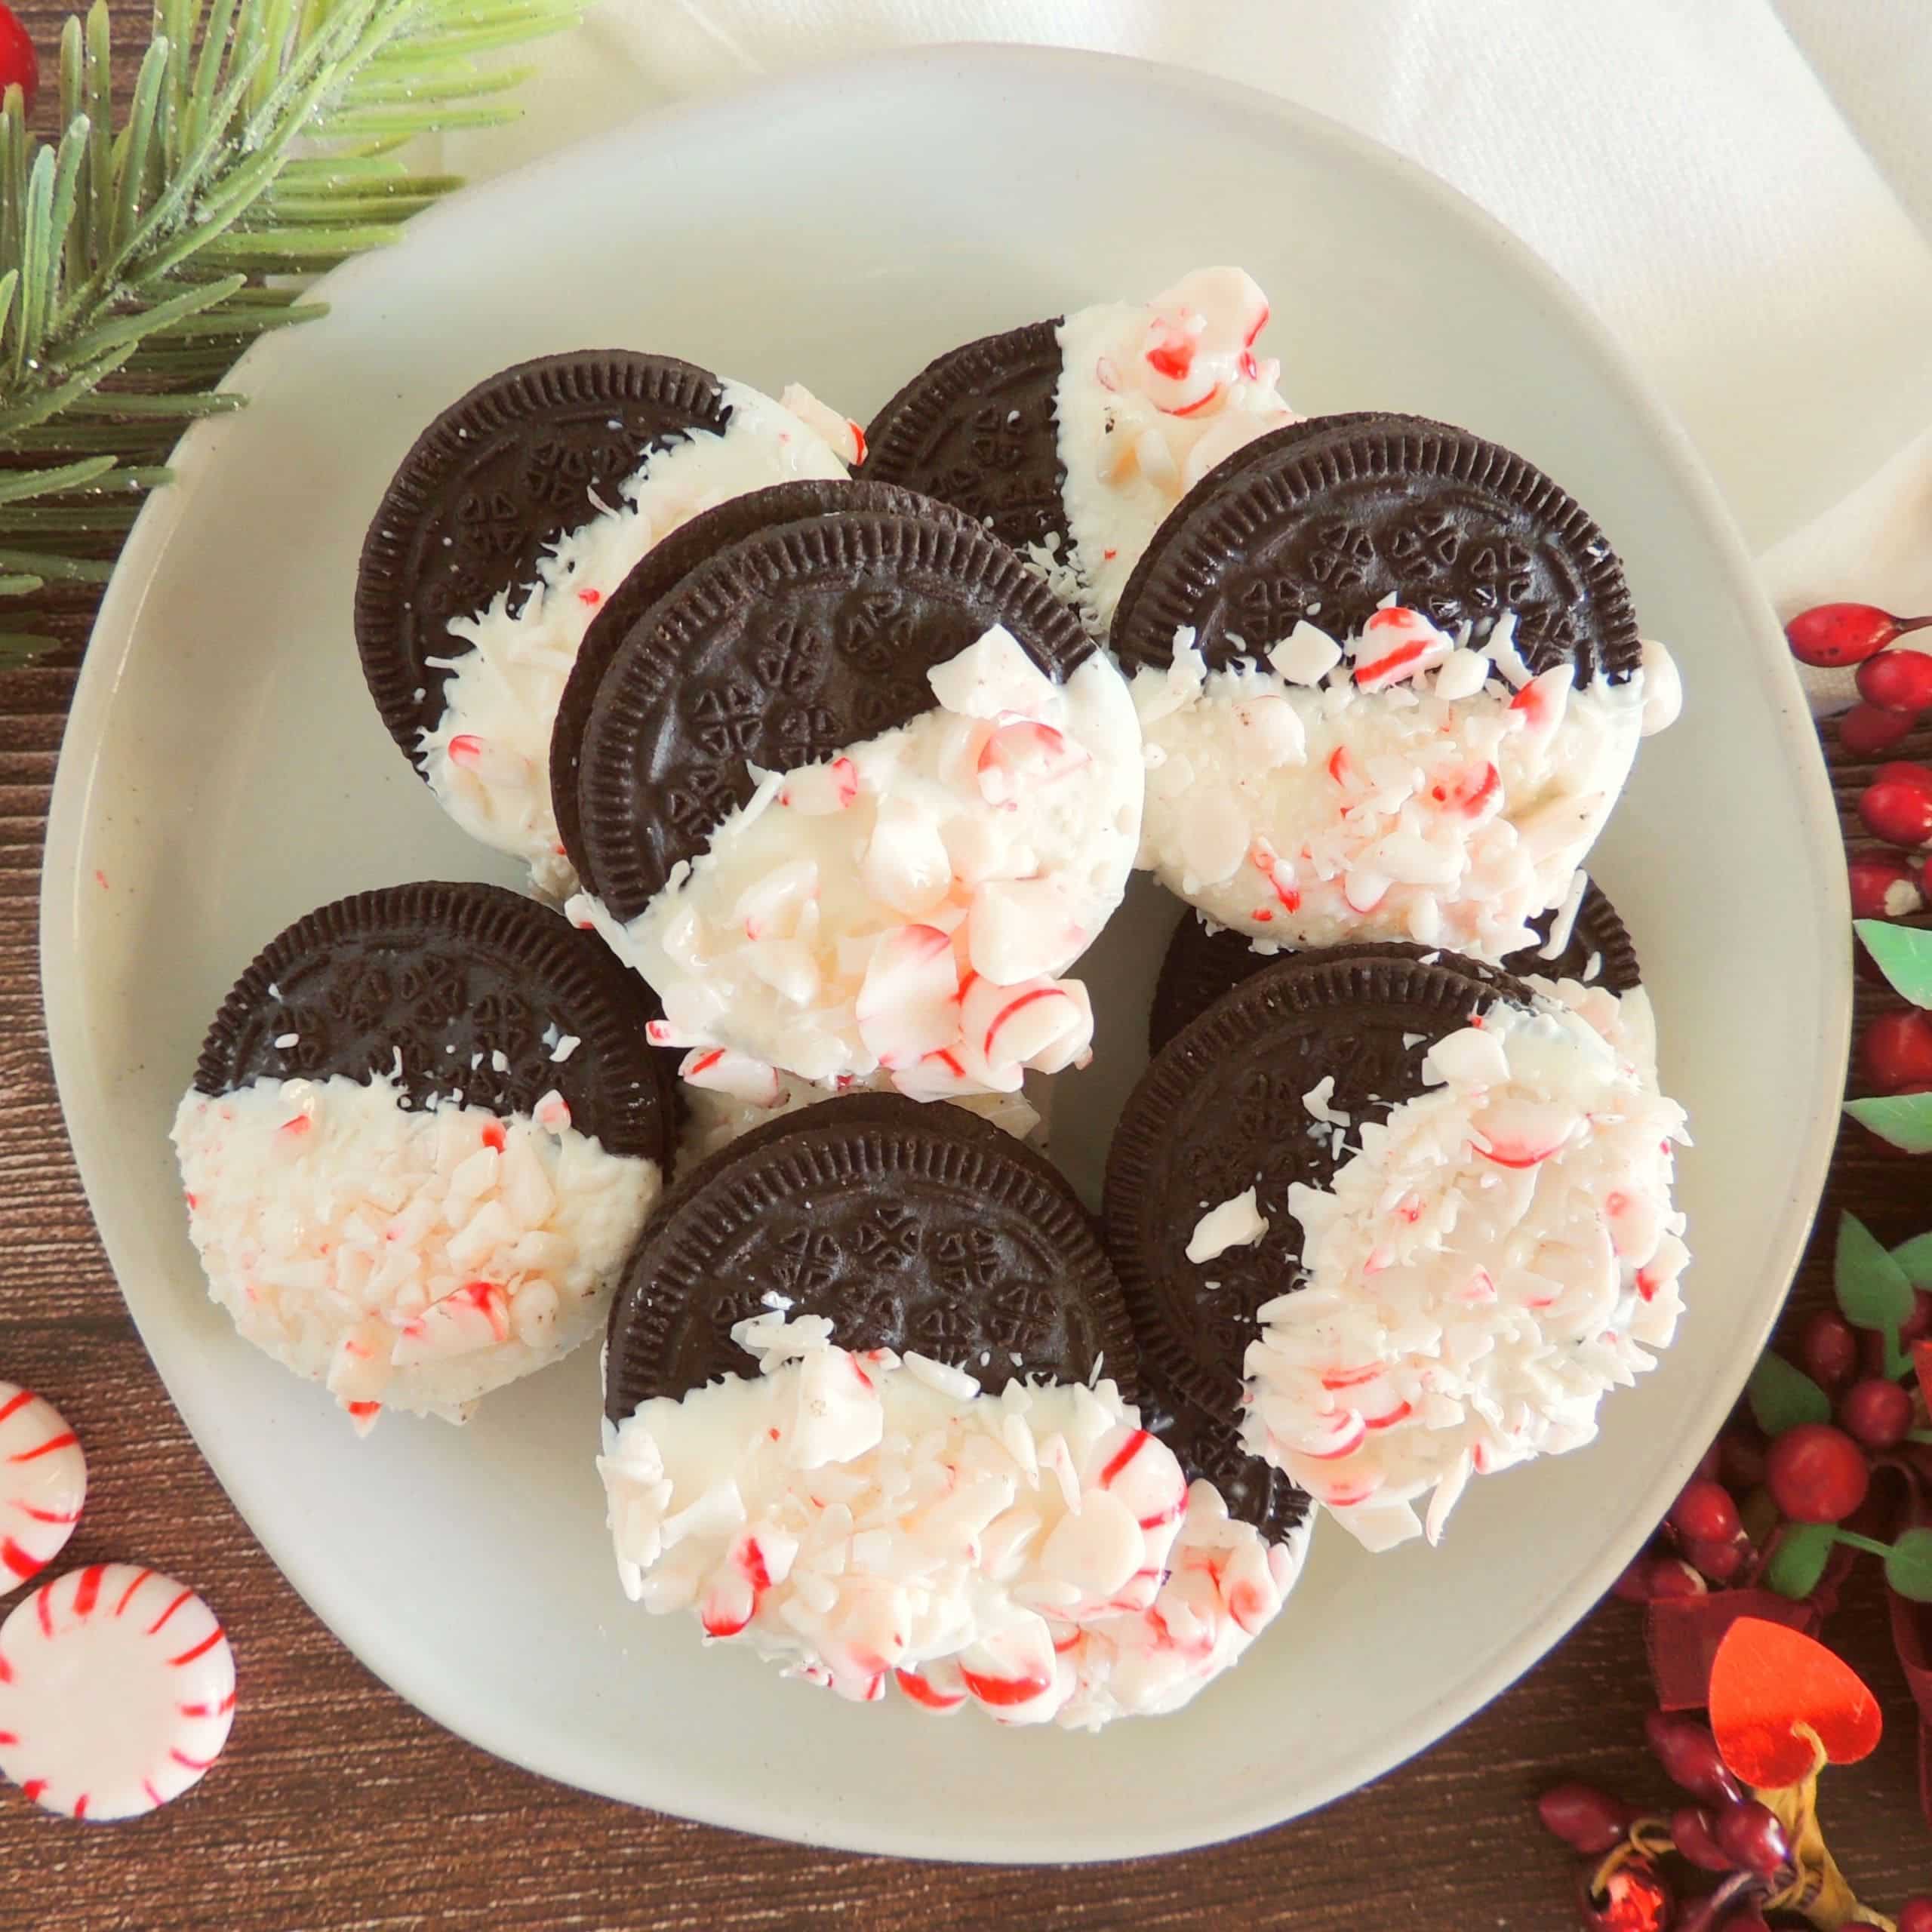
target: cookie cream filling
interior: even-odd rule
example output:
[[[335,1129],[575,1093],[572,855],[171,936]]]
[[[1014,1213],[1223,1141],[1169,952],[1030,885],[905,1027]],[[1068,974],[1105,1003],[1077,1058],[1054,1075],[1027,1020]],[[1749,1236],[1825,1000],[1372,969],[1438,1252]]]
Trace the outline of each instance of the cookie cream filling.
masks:
[[[1299,420],[1278,392],[1278,361],[1257,358],[1254,345],[1269,314],[1266,296],[1242,269],[1217,267],[1194,272],[1147,303],[1101,303],[1070,313],[1058,328],[1063,367],[1054,399],[1058,454],[1066,475],[1062,494],[1072,542],[1068,554],[1047,559],[1057,590],[1091,607],[1103,624],[1110,618],[1129,575],[1161,523],[1189,488],[1220,462],[1259,436]]]
[[[731,414],[722,432],[694,429],[669,447],[651,452],[603,514],[565,537],[540,564],[537,583],[500,593],[486,611],[451,621],[451,633],[468,645],[429,662],[448,667],[442,718],[422,739],[425,774],[444,808],[472,836],[528,863],[539,891],[561,900],[577,883],[558,836],[549,787],[550,737],[560,700],[583,636],[600,607],[652,546],[683,523],[722,501],[795,478],[843,479],[860,451],[859,431],[801,389],[788,389],[783,404],[728,380],[720,386]]]
[[[1270,1550],[1252,1528],[1229,1521],[1211,1484],[1188,1485],[1172,1454],[1144,1429],[1113,1385],[1011,1384],[994,1396],[963,1371],[882,1349],[856,1355],[830,1343],[829,1321],[774,1315],[737,1324],[734,1339],[760,1358],[757,1376],[731,1376],[678,1399],[653,1399],[605,1433],[601,1472],[620,1573],[626,1594],[655,1614],[691,1609],[711,1638],[738,1638],[798,1675],[860,1702],[881,1699],[891,1687],[932,1712],[976,1703],[1001,1722],[1095,1727],[1115,1716],[1174,1709],[1235,1659],[1278,1611],[1300,1563],[1297,1547]]]
[[[636,917],[622,923],[588,894],[570,901],[569,916],[595,929],[659,992],[666,1017],[651,1029],[657,1044],[687,1047],[686,1078],[721,1066],[704,1057],[728,1051],[734,1079],[775,1093],[784,1071],[820,1084],[884,1073],[897,1091],[922,1099],[1019,1090],[1025,1071],[1058,1072],[1089,1052],[1093,1021],[1084,986],[1060,977],[1091,942],[1122,897],[1139,838],[1143,781],[1139,732],[1124,681],[1098,652],[1057,685],[1034,666],[1009,633],[998,626],[928,676],[937,704],[912,721],[808,767],[754,775],[758,789]]]
[[[1469,1478],[1591,1441],[1602,1395],[1655,1364],[1650,1351],[1669,1343],[1679,1315],[1684,1218],[1672,1205],[1672,1143],[1687,1143],[1682,1110],[1656,1091],[1644,1000],[1566,982],[1543,983],[1535,1011],[1499,1003],[1435,1045],[1423,1063],[1431,1090],[1359,1130],[1359,1147],[1324,1189],[1292,1186],[1287,1207],[1303,1230],[1306,1285],[1261,1307],[1262,1335],[1247,1351],[1247,1443],[1306,1489],[1370,1549],[1383,1549],[1424,1533],[1433,1543]]]
[[[483,1394],[555,1361],[600,1330],[615,1279],[661,1189],[656,1161],[611,1153],[573,1125],[561,1094],[546,1094],[531,1115],[497,1114],[451,1100],[413,1109],[392,1080],[264,1078],[218,1097],[191,1090],[180,1104],[173,1129],[194,1240],[215,1300],[245,1337],[304,1377],[323,1383],[364,1433],[386,1406],[461,1422]]]
[[[1138,670],[1131,691],[1146,740],[1147,785],[1140,864],[1217,923],[1256,939],[1312,948],[1362,940],[1408,940],[1495,958],[1538,942],[1529,921],[1563,898],[1625,784],[1644,726],[1647,687],[1661,669],[1577,689],[1568,666],[1532,676],[1513,647],[1514,620],[1502,617],[1479,648],[1440,632],[1418,612],[1391,605],[1374,613],[1363,634],[1340,647],[1308,623],[1256,660],[1210,673],[1189,631],[1177,633],[1171,666]]]

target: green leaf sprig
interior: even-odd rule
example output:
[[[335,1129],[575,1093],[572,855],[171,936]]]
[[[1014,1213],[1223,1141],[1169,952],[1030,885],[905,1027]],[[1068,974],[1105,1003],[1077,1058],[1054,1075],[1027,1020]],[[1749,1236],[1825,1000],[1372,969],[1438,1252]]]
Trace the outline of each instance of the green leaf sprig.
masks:
[[[69,18],[60,47],[58,137],[44,142],[29,134],[18,88],[0,102],[0,598],[29,597],[52,584],[100,583],[147,491],[168,479],[167,453],[189,423],[240,405],[220,380],[250,341],[324,312],[303,293],[306,277],[395,238],[398,223],[457,184],[453,177],[414,172],[401,151],[417,135],[509,120],[519,111],[506,97],[530,70],[480,66],[477,58],[573,25],[583,0],[159,0],[150,43],[117,128],[105,0],[97,0],[85,20]],[[37,632],[0,626],[0,663],[20,660],[49,641]]]

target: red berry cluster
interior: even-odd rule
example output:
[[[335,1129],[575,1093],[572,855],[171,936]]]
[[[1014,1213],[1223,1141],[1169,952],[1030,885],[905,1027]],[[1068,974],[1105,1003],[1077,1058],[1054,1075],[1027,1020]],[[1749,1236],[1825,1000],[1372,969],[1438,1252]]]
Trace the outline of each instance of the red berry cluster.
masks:
[[[1840,730],[1845,747],[1860,756],[1875,756],[1906,737],[1915,718],[1932,707],[1932,657],[1912,649],[1890,651],[1900,637],[1932,624],[1932,617],[1901,619],[1869,605],[1833,603],[1810,608],[1795,617],[1785,628],[1790,648],[1799,662],[1820,669],[1857,668],[1857,681],[1862,703],[1844,716]]]
[[[1932,616],[1903,619],[1869,605],[1835,602],[1800,612],[1786,627],[1789,646],[1799,661],[1818,668],[1856,668],[1861,703],[1841,717],[1837,727],[1842,748],[1857,756],[1876,758],[1894,749],[1932,708],[1932,650],[1894,647],[1909,633],[1932,626]],[[1847,863],[1854,917],[1897,921],[1919,912],[1932,900],[1932,764],[1896,760],[1880,764],[1857,801],[1860,820],[1872,837],[1900,851],[1855,854]],[[1867,1082],[1881,1094],[1932,1091],[1932,1015],[1915,1010],[1884,1014],[1866,1026],[1859,1043],[1859,1066]]]
[[[1918,1406],[1910,1386],[1887,1375],[1884,1338],[1855,1329],[1835,1309],[1812,1315],[1796,1335],[1797,1365],[1832,1399],[1832,1420],[1801,1422],[1769,1438],[1742,1407],[1703,1458],[1649,1546],[1618,1580],[1615,1593],[1631,1601],[1704,1594],[1711,1588],[1764,1582],[1788,1525],[1844,1524],[1864,1509],[1871,1490],[1873,1457],[1898,1449],[1918,1426]],[[1918,1290],[1896,1337],[1900,1348],[1932,1336],[1932,1294]]]
[[[1580,1921],[1589,1932],[1697,1932],[1697,1928],[1721,1928],[1721,1932],[1754,1932],[1765,1924],[1759,1907],[1789,1883],[1793,1875],[1792,1850],[1783,1824],[1767,1807],[1748,1796],[1724,1763],[1710,1730],[1696,1721],[1653,1710],[1645,1718],[1646,1740],[1669,1777],[1689,1801],[1666,1814],[1647,1817],[1592,1786],[1571,1783],[1544,1793],[1538,1807],[1546,1829],[1594,1862],[1581,1875]],[[1721,1875],[1722,1883],[1709,1896],[1687,1900],[1682,1910],[1660,1861],[1672,1857],[1695,1869]]]
[[[1792,1848],[1783,1823],[1767,1806],[1748,1795],[1724,1761],[1710,1729],[1694,1719],[1652,1710],[1645,1718],[1645,1733],[1651,1749],[1687,1802],[1649,1816],[1591,1786],[1569,1783],[1543,1793],[1537,1807],[1546,1829],[1590,1860],[1580,1876],[1580,1922],[1587,1932],[1769,1932],[1764,1909],[1789,1887],[1795,1875]],[[1666,1862],[1720,1875],[1715,1890],[1681,1900]],[[1909,1900],[1896,1918],[1900,1932],[1932,1932],[1932,1897]]]

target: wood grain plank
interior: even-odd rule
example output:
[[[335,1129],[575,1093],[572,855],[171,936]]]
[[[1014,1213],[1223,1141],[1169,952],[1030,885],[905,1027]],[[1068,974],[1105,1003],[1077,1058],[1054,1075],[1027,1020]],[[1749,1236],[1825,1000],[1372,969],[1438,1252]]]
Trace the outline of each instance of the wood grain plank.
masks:
[[[1297,1932],[1548,1932],[1569,1924],[1572,1861],[1534,1829],[1534,1792],[1561,1774],[1586,1776],[1638,1799],[1664,1796],[1640,1740],[1647,1688],[1638,1617],[1623,1604],[1601,1605],[1543,1665],[1427,1755],[1317,1817],[1229,1845],[1158,1860],[1048,1871],[898,1863],[766,1842],[604,1803],[488,1759],[413,1712],[341,1649],[273,1569],[229,1506],[158,1383],[105,1266],[60,1126],[39,1012],[35,900],[47,801],[89,605],[64,598],[55,619],[69,648],[43,665],[0,675],[0,1374],[47,1389],[82,1431],[93,1463],[93,1494],[72,1560],[141,1557],[195,1583],[228,1622],[239,1657],[242,1700],[232,1744],[220,1767],[189,1799],[128,1827],[78,1829],[0,1792],[0,1928],[69,1932],[774,1932],[832,1925],[866,1932],[979,1932],[979,1928],[1295,1927]],[[1868,1897],[1894,1900],[1927,1878],[1932,1844],[1916,1820],[1911,1735],[1872,1579],[1866,1578],[1832,1633],[1897,1719],[1876,1757],[1829,1780],[1831,1838]],[[1930,1220],[1921,1170],[1847,1136],[1832,1192],[1895,1238]],[[122,67],[130,71],[146,26],[142,9],[115,0]],[[43,48],[53,48],[62,11],[37,0],[19,10]],[[1822,1299],[1826,1278],[1814,1254],[1801,1281],[1800,1306]],[[1257,1719],[1294,1727],[1290,1711]]]

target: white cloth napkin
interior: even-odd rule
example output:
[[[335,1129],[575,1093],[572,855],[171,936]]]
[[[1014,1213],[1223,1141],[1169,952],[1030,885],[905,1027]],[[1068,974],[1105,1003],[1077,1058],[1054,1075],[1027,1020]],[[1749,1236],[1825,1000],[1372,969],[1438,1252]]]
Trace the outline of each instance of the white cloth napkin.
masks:
[[[1782,616],[1820,601],[1867,601],[1903,614],[1932,609],[1932,18],[1922,0],[602,0],[581,28],[543,49],[525,121],[509,137],[452,137],[446,150],[460,172],[486,174],[662,103],[882,46],[945,39],[1007,40],[1100,48],[1186,66],[1275,91],[1355,126],[1444,177],[1515,229],[1589,299],[1671,401],[1724,492]],[[1848,676],[1814,681],[1821,709],[1850,702]]]

